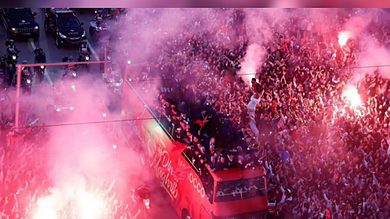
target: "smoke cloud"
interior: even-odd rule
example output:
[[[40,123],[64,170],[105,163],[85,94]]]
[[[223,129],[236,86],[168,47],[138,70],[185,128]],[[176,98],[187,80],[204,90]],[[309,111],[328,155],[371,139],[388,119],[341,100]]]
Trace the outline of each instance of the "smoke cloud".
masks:
[[[114,112],[108,107],[113,104],[112,96],[104,83],[91,77],[85,76],[74,82],[56,82],[53,87],[42,85],[34,89],[33,95],[22,99],[22,123],[26,125],[32,122],[30,117],[38,118],[46,124],[63,124],[48,128],[47,139],[42,140],[42,146],[48,149],[42,155],[45,159],[46,174],[50,180],[51,191],[46,200],[39,202],[43,206],[54,200],[71,200],[72,197],[64,198],[63,196],[72,193],[86,193],[85,197],[93,199],[90,195],[92,182],[103,185],[107,189],[112,188],[118,194],[129,194],[129,189],[153,177],[139,161],[141,156],[135,149],[141,144],[130,128],[124,133],[120,133],[123,123],[103,123],[102,121],[119,119],[124,115],[129,119],[142,119],[145,111],[144,106],[133,104],[138,101],[136,96],[123,96],[129,104],[129,109]],[[226,19],[234,13],[234,9],[131,9],[125,17],[111,23],[114,40],[112,45],[113,59],[118,65],[128,84],[128,79],[140,96],[149,103],[153,102],[157,97],[163,83],[169,75],[176,75],[179,80],[195,86],[202,81],[212,67],[206,63],[207,57],[188,58],[191,54],[183,54],[182,48],[186,46],[181,44],[176,38],[184,38],[189,39],[198,33],[213,42],[213,46],[221,50],[228,50],[240,46],[237,42],[244,36],[227,27],[230,21]],[[384,15],[380,10],[372,10],[349,13],[342,9],[245,9],[244,31],[249,38],[245,40],[248,44],[246,54],[241,61],[241,71],[237,74],[249,74],[246,81],[253,77],[252,73],[260,72],[265,59],[267,45],[274,42],[292,24],[298,24],[296,35],[291,37],[292,44],[299,45],[307,30],[315,30],[318,36],[325,37],[331,43],[337,41],[337,27],[343,31],[351,31],[351,38],[360,41],[357,66],[387,65],[390,58],[390,51],[383,43],[383,37],[373,36],[370,31],[371,25]],[[373,73],[375,68],[353,69],[353,80],[359,81],[364,75]],[[13,107],[6,107],[2,104],[4,114],[12,120]],[[388,68],[380,68],[380,73],[386,77],[390,76]],[[14,91],[7,91],[8,98],[13,101]],[[176,43],[178,49],[165,51],[172,48]],[[154,65],[144,65],[152,60]],[[160,71],[165,71],[164,77],[160,75]],[[133,65],[126,64],[129,59]],[[339,26],[335,25],[344,19]],[[124,122],[130,127],[130,122]],[[97,201],[96,206],[102,205]]]
[[[243,75],[244,81],[249,84],[251,79],[255,78],[257,70],[260,66],[262,62],[258,60],[262,60],[266,53],[266,52],[264,48],[257,44],[252,44],[248,46],[247,53],[241,64],[241,71],[237,74]]]

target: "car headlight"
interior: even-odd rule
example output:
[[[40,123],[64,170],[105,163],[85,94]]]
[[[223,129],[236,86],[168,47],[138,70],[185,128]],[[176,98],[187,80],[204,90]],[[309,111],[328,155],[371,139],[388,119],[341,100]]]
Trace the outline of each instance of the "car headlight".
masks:
[[[34,29],[34,30],[38,30],[39,28],[39,26],[35,26]]]
[[[16,32],[16,28],[11,28],[11,31]]]
[[[85,60],[88,61],[89,61],[90,57],[89,59],[89,56],[85,56]]]
[[[67,38],[65,35],[59,32],[58,35],[62,38]]]
[[[84,30],[83,33],[81,37],[83,38],[86,37],[86,32]]]

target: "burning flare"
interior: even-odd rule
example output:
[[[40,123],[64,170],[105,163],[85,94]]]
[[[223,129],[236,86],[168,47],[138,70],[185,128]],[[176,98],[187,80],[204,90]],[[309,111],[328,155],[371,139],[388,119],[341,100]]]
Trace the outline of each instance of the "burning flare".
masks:
[[[39,198],[36,207],[35,212],[34,210],[32,219],[62,219],[65,215],[65,218],[73,218],[75,217],[81,219],[102,219],[107,218],[110,212],[109,201],[102,192],[92,191],[88,191],[83,188],[79,188],[70,186],[64,189],[57,189],[50,195]]]
[[[347,31],[341,31],[343,32],[339,32],[338,37],[338,42],[341,47],[345,46],[351,36],[351,32]]]
[[[362,106],[362,101],[359,93],[358,92],[357,88],[354,86],[350,85],[346,87],[345,87],[342,93],[342,97],[347,101],[347,105],[348,104],[354,108],[356,108],[360,106]]]

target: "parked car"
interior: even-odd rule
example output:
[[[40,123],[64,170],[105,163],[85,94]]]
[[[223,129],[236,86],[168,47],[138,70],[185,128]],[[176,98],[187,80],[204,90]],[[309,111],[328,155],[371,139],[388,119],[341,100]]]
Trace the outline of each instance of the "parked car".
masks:
[[[36,12],[32,12],[30,8],[1,8],[0,12],[3,24],[7,32],[9,38],[23,37],[34,38],[36,41],[39,37],[39,24],[35,20]]]
[[[71,45],[77,45],[85,40],[86,40],[86,33],[82,26],[83,26],[83,23],[79,21],[79,20],[73,11],[69,9],[58,9],[52,8],[54,9],[46,9],[45,15],[45,19],[44,24],[45,32],[49,33],[53,33],[55,37],[55,42],[57,47],[61,47],[66,44]]]

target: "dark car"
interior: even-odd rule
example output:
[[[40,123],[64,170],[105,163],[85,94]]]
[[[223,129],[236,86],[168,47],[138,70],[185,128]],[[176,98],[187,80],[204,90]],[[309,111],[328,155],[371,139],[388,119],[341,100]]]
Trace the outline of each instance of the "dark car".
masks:
[[[49,33],[53,33],[55,36],[55,42],[57,47],[61,47],[65,44],[70,44],[77,45],[82,42],[86,39],[86,33],[82,27],[83,23],[79,21],[74,12],[68,9],[47,9],[45,15],[45,23],[44,21],[45,32]]]
[[[37,40],[39,37],[39,26],[34,17],[36,14],[35,12],[33,13],[30,8],[4,8],[0,10],[3,23],[9,38],[16,37],[26,37],[30,38],[31,37]]]

